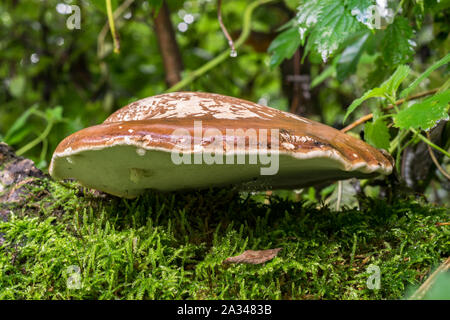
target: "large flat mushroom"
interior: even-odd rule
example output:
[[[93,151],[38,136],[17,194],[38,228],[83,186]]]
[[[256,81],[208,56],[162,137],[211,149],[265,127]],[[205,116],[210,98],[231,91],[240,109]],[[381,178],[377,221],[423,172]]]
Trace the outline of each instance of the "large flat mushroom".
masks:
[[[391,174],[392,164],[380,151],[359,140],[323,124],[292,114],[240,99],[216,94],[195,92],[177,92],[146,98],[132,103],[115,112],[101,124],[81,130],[64,139],[55,150],[49,169],[50,174],[57,179],[74,178],[87,187],[94,188],[117,196],[133,198],[149,189],[165,191],[206,188],[218,186],[235,186],[242,189],[260,190],[305,187],[321,182],[345,179],[353,177],[362,178]]]

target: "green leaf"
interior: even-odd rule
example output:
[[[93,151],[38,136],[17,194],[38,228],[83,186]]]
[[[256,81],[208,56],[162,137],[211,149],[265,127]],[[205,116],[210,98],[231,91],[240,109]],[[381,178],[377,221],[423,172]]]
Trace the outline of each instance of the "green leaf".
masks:
[[[388,128],[383,118],[379,118],[371,122],[366,123],[364,129],[364,136],[366,141],[377,148],[388,150],[390,145],[390,137]]]
[[[299,32],[297,27],[291,28],[283,32],[276,37],[268,48],[268,52],[272,54],[270,62],[270,66],[274,67],[280,64],[283,60],[291,57],[295,52],[299,46],[301,41]]]
[[[45,112],[46,117],[49,122],[51,121],[56,122],[60,121],[64,118],[62,116],[63,110],[64,109],[60,106],[58,106],[52,109],[46,109]]]
[[[337,75],[337,79],[341,82],[356,71],[357,65],[363,51],[364,45],[369,35],[370,34],[366,33],[358,40],[353,44],[347,47],[343,52],[337,64],[336,69]]]
[[[33,114],[35,110],[37,110],[38,106],[39,105],[35,104],[29,108],[18,118],[16,120],[10,128],[6,134],[4,139],[7,143],[14,144],[10,141],[14,138],[12,137],[17,134],[17,132],[24,128],[26,124],[26,122],[29,117],[29,116]]]
[[[9,85],[9,90],[12,96],[16,98],[17,98],[21,97],[23,93],[25,88],[26,80],[24,76],[22,75],[18,75],[12,79]]]
[[[396,70],[392,76],[379,87],[383,88],[386,92],[386,96],[391,96],[389,97],[395,98],[396,96],[396,92],[401,84],[408,75],[410,71],[409,67],[405,65],[400,65]]]
[[[335,64],[332,64],[332,65],[328,67],[323,71],[316,77],[312,80],[310,87],[311,89],[315,87],[324,81],[329,77],[330,77],[336,72],[336,68]]]
[[[412,41],[413,31],[407,19],[401,16],[397,16],[392,24],[389,25],[385,31],[385,34],[381,42],[382,52],[383,57],[386,63],[394,67],[411,61],[414,54],[414,42]]]
[[[344,122],[351,113],[361,104],[366,100],[373,97],[381,97],[390,98],[395,100],[396,92],[401,83],[402,83],[409,73],[410,69],[408,66],[403,65],[398,67],[394,74],[379,87],[372,89],[368,91],[361,97],[353,101],[354,102],[350,105],[344,118]]]
[[[324,62],[338,50],[346,40],[358,31],[367,30],[367,26],[359,22],[356,17],[352,15],[352,9],[362,10],[363,11],[375,3],[373,0],[351,0],[350,2],[342,0],[312,0],[304,1],[298,8],[298,12],[295,20],[291,20],[288,24],[291,30],[296,30],[300,37],[300,44],[304,46],[307,36],[308,38],[304,53],[304,57],[312,50],[318,53]],[[273,52],[271,63],[272,67],[278,65],[286,57],[291,56],[295,50],[288,48],[286,44],[283,47],[276,43],[270,48],[269,52]],[[274,41],[282,40],[277,37]],[[299,43],[295,39],[295,44]]]
[[[366,100],[373,97],[383,97],[385,92],[383,89],[379,88],[374,88],[365,93],[363,96],[353,101],[352,103],[347,110],[346,114],[343,121],[345,122],[345,121],[350,114],[360,105]]]
[[[448,119],[448,111],[450,99],[450,90],[447,90],[441,93],[438,93],[433,96],[402,110],[394,116],[394,123],[396,127],[403,129],[411,129],[409,128],[426,130],[434,126],[439,120]]]
[[[450,53],[443,58],[438,61],[431,66],[416,79],[409,87],[405,89],[401,92],[400,97],[403,98],[407,97],[411,91],[412,91],[426,78],[435,70],[444,65],[450,62]]]
[[[349,0],[347,2],[347,6],[352,10],[358,9],[360,12],[363,12],[369,8],[370,6],[375,5],[375,1],[371,0]]]

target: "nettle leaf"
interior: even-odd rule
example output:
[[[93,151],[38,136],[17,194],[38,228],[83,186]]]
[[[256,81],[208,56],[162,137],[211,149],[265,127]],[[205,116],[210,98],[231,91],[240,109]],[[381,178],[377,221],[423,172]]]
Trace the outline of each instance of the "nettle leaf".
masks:
[[[309,37],[305,48],[304,57],[312,50],[319,54],[324,62],[338,50],[348,38],[358,31],[367,29],[363,22],[359,22],[355,14],[355,9],[359,12],[365,12],[369,7],[375,3],[374,0],[352,0],[348,1],[340,0],[311,0],[305,2],[298,7],[296,19],[293,23],[289,22],[290,29],[279,35],[270,46],[269,51],[273,53],[270,65],[275,66],[281,63],[281,61],[287,57],[291,57],[295,51],[294,44],[299,44],[304,45],[307,37]],[[289,37],[292,44],[290,47],[284,40]],[[300,43],[294,36],[299,37]]]
[[[445,90],[444,92],[435,94],[435,95],[402,110],[394,116],[394,125],[399,128],[404,129],[410,129],[410,128],[426,130],[435,126],[438,121],[449,118],[448,113],[450,98],[450,90]]]
[[[270,62],[270,66],[274,67],[278,65],[285,59],[291,58],[299,46],[301,42],[300,35],[297,26],[286,30],[280,34],[276,37],[268,48],[268,52],[272,54]]]
[[[328,0],[320,2],[325,5],[321,8],[319,18],[310,33],[305,51],[305,55],[312,49],[318,52],[322,58],[325,63],[330,56],[336,52],[344,41],[354,32],[364,29],[363,25],[359,23],[351,13],[349,9],[345,7],[343,1]]]
[[[371,122],[366,123],[364,129],[364,136],[366,141],[377,148],[388,150],[390,145],[390,139],[389,130],[383,118],[379,118]]]
[[[382,51],[382,55],[386,63],[395,66],[409,62],[412,58],[414,54],[414,48],[415,44],[412,39],[413,35],[413,30],[409,23],[408,19],[400,16],[397,16],[392,24],[391,24],[386,28],[384,37],[381,42]]]
[[[307,1],[297,8],[297,18],[298,26],[301,37],[301,44],[304,45],[306,37],[317,23],[317,22],[323,18],[321,16],[323,8],[327,5],[329,1],[320,1],[315,0],[311,1]]]
[[[409,66],[404,65],[400,65],[396,70],[392,76],[380,86],[380,87],[384,89],[386,93],[386,96],[389,96],[395,98],[396,94],[396,92],[401,84],[409,74],[410,70]]]
[[[350,105],[344,118],[344,122],[351,113],[360,105],[365,101],[370,98],[374,97],[378,97],[391,98],[395,100],[396,92],[400,85],[408,75],[410,71],[410,67],[403,65],[398,67],[394,74],[379,87],[374,88],[368,91],[361,97],[353,101],[354,102]]]
[[[345,121],[350,114],[360,105],[365,101],[370,98],[375,97],[383,97],[385,92],[383,89],[379,88],[375,88],[368,91],[361,97],[353,101],[352,103],[349,107],[343,121],[345,122]]]
[[[363,12],[369,8],[370,6],[375,5],[376,2],[373,0],[348,0],[347,2],[347,6],[352,10],[355,15],[357,13],[354,11],[358,10],[361,12]]]
[[[407,88],[402,91],[400,95],[401,98],[404,98],[408,96],[410,92],[411,92],[426,78],[435,70],[444,65],[450,62],[450,53],[443,58],[438,61],[431,66],[424,72]]]

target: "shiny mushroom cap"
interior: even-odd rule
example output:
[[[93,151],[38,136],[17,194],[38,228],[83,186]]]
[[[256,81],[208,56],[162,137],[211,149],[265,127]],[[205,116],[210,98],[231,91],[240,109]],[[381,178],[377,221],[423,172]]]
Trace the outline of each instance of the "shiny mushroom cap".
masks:
[[[81,130],[64,139],[55,150],[49,169],[51,175],[57,179],[74,178],[85,186],[123,197],[133,198],[149,189],[165,191],[206,188],[218,186],[235,186],[242,189],[261,190],[306,187],[317,183],[354,177],[363,178],[391,174],[393,164],[383,153],[364,142],[323,124],[289,113],[236,98],[216,94],[196,92],[176,92],[147,98],[134,102],[115,112],[101,124]]]

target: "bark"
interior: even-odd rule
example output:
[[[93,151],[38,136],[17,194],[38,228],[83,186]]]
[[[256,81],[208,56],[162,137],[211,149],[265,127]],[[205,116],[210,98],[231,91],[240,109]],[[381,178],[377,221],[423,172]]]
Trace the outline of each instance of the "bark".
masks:
[[[154,21],[155,28],[160,50],[163,60],[166,76],[165,75],[166,84],[170,87],[181,81],[181,73],[183,69],[182,59],[175,35],[172,23],[170,19],[170,12],[166,2],[164,1]]]
[[[318,94],[317,89],[313,93],[310,87],[311,80],[310,73],[310,66],[307,58],[303,63],[301,61],[304,51],[303,47],[299,47],[297,51],[294,54],[292,58],[284,60],[281,65],[282,87],[284,94],[289,100],[290,112],[301,115],[302,116],[321,115],[321,110],[316,107],[320,104],[316,102]]]
[[[36,178],[41,178],[48,177],[42,171],[35,167],[32,161],[16,155],[11,147],[4,143],[0,143],[0,203],[6,204],[7,203],[18,203],[26,190],[25,186],[32,184],[36,181]],[[0,216],[4,218],[4,212],[0,211]]]

